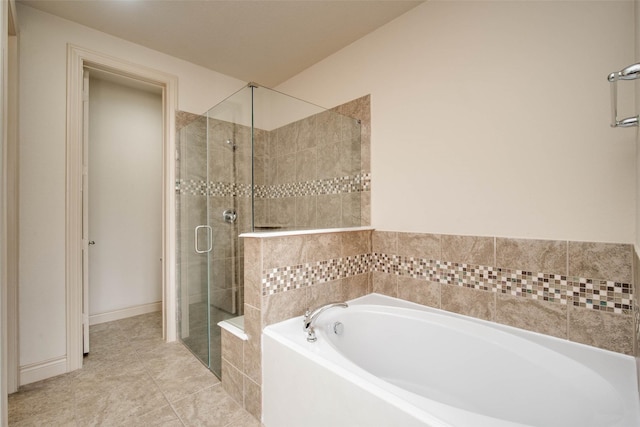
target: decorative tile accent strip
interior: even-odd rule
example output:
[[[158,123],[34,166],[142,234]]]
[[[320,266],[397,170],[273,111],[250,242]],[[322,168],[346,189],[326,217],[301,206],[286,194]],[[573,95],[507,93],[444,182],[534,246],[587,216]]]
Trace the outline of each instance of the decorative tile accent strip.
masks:
[[[294,197],[309,196],[331,194],[339,194],[370,191],[371,185],[371,173],[366,173],[353,176],[338,177],[329,179],[290,183],[275,185],[260,185],[256,186],[256,198],[275,198]]]
[[[184,180],[180,179],[176,181],[176,194],[181,195],[197,195],[206,196],[206,182],[202,180]]]
[[[500,277],[500,281],[495,288],[496,292],[553,302],[557,302],[566,305],[570,296],[569,289],[569,283],[566,276],[542,273],[535,273],[517,270],[499,269]]]
[[[371,187],[371,173],[366,173],[353,176],[338,177],[330,179],[291,183],[276,185],[255,185],[255,198],[276,198],[310,196],[329,194],[339,194],[370,191]],[[194,195],[251,197],[251,184],[244,184],[217,182],[207,182],[203,180],[189,180],[177,179],[176,184],[176,195]]]
[[[609,281],[576,278],[572,284],[572,295],[574,299],[573,305],[583,307],[597,309],[604,311],[612,311],[616,313],[627,312],[632,308],[632,285],[628,284]]]
[[[361,274],[367,273],[371,271],[371,254],[364,254],[353,256],[310,263],[300,265],[280,267],[264,270],[262,276],[262,284],[263,296],[272,295],[278,293],[310,286]]]
[[[622,314],[631,314],[632,304],[632,284],[567,276],[555,274],[508,269],[493,267],[441,261],[374,253],[372,257],[372,271],[381,272],[421,279],[433,282],[507,294],[563,304],[567,304],[570,297],[574,306]]]
[[[207,182],[203,180],[184,180],[180,179],[176,181],[176,194],[181,195],[232,197],[251,197],[251,185],[245,184],[218,182]]]
[[[280,267],[262,271],[262,284],[263,296],[274,294],[369,272],[379,272],[415,278],[442,284],[458,286],[563,304],[571,302],[574,306],[627,315],[632,315],[632,284],[567,276],[549,273],[524,271],[487,266],[467,264],[375,253],[291,266]]]

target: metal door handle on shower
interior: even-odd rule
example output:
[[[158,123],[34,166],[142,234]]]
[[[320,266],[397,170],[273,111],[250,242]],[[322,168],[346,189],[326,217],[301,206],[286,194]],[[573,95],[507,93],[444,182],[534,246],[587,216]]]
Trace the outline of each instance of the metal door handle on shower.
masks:
[[[200,225],[195,227],[194,232],[194,240],[195,252],[199,254],[211,252],[213,244],[212,231],[211,226],[205,225]],[[206,250],[200,250],[199,239],[199,229],[206,229],[207,231],[208,245]]]
[[[608,81],[610,82],[611,94],[611,127],[631,127],[638,126],[640,121],[640,116],[638,115],[617,120],[617,84],[618,80],[631,80],[640,79],[640,63],[636,63],[624,68],[621,71],[612,73],[608,75]]]

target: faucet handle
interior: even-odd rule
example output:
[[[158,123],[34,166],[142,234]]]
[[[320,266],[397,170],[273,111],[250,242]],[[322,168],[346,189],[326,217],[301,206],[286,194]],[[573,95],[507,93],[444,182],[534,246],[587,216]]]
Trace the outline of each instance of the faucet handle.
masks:
[[[303,331],[306,332],[308,331],[309,325],[309,321],[311,314],[310,308],[307,308],[303,317]]]
[[[309,307],[305,312],[303,319],[303,331],[307,333],[307,341],[310,342],[315,342],[317,339],[314,328],[311,324],[312,322],[312,313]]]
[[[315,342],[317,339],[315,333],[313,324],[316,318],[321,315],[325,311],[334,307],[338,307],[347,308],[348,304],[345,302],[335,302],[333,303],[329,303],[315,309],[313,312],[309,309],[307,309],[303,318],[303,331],[307,333],[307,341],[311,342]]]

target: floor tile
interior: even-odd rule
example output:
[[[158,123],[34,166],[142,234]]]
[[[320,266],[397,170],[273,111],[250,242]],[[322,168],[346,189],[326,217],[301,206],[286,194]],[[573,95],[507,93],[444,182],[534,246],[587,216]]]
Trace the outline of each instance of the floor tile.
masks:
[[[18,427],[31,426],[162,426],[167,427],[194,426],[259,427],[260,423],[234,401],[222,388],[219,380],[180,342],[166,343],[161,339],[162,329],[160,313],[151,313],[146,315],[90,326],[91,353],[83,359],[83,369],[21,387],[19,391],[9,396],[9,425]]]
[[[62,375],[57,377],[34,383],[21,387],[20,391],[9,396],[9,406],[8,417],[11,424],[23,421],[27,421],[36,417],[40,414],[53,414],[57,409],[62,413],[73,412],[74,404],[74,394],[69,375]],[[57,390],[53,394],[51,390]]]
[[[257,419],[250,414],[245,414],[237,420],[233,421],[225,427],[264,427]]]
[[[135,419],[132,425],[150,427],[182,427],[183,425],[176,414],[170,406],[166,406],[152,411]]]
[[[134,418],[148,413],[167,404],[165,398],[151,378],[145,372],[140,375],[136,375],[127,380],[122,379],[119,383],[111,387],[106,387],[93,393],[82,396],[77,396],[77,419],[79,423],[86,425],[102,425],[106,424],[115,425],[124,425]]]
[[[198,426],[223,427],[241,419],[247,413],[222,389],[221,385],[217,385],[210,388],[203,390],[180,401],[174,404],[175,410],[185,426]]]

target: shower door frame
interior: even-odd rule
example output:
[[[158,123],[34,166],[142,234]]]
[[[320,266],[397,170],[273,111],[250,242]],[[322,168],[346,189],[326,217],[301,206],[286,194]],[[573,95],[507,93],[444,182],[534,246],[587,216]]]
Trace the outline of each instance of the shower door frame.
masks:
[[[67,44],[67,101],[66,184],[65,268],[66,308],[66,358],[63,373],[82,368],[83,358],[83,270],[82,255],[88,242],[83,240],[82,213],[82,190],[83,160],[82,155],[83,133],[83,69],[87,66],[153,84],[162,88],[163,130],[162,265],[163,339],[169,342],[176,340],[176,306],[175,249],[176,245],[175,184],[175,112],[177,108],[177,96],[178,80],[176,76],[146,67],[128,62],[71,44]]]

